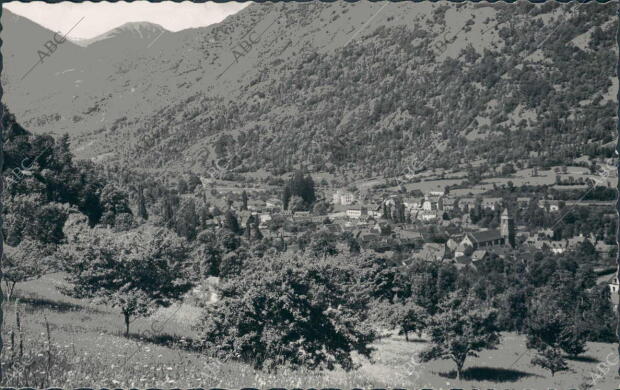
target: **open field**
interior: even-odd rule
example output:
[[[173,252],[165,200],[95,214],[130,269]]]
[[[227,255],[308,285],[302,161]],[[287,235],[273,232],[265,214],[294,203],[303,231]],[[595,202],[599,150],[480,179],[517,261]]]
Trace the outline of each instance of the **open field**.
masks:
[[[56,291],[56,286],[62,283],[62,274],[51,274],[37,281],[20,284],[18,294],[26,335],[26,345],[45,336],[45,318],[50,323],[52,342],[75,362],[70,374],[65,377],[66,383],[52,383],[56,386],[179,386],[217,386],[227,388],[250,386],[261,387],[329,387],[350,388],[354,387],[455,388],[500,388],[507,389],[540,388],[577,388],[581,383],[590,382],[591,372],[596,372],[598,364],[609,360],[615,363],[614,344],[589,343],[587,352],[578,359],[568,360],[570,370],[551,376],[548,372],[530,364],[533,353],[525,348],[525,336],[505,332],[499,349],[484,352],[466,361],[463,381],[456,381],[454,373],[454,365],[449,361],[420,362],[416,354],[428,345],[424,339],[405,341],[404,337],[388,333],[374,345],[373,362],[357,358],[360,367],[350,373],[339,369],[333,371],[283,370],[273,373],[257,370],[243,363],[217,361],[184,347],[186,340],[194,339],[199,335],[191,326],[197,322],[197,308],[186,304],[162,310],[150,318],[136,320],[131,326],[131,338],[122,336],[123,327],[121,315],[112,308],[66,297]],[[615,388],[620,380],[615,374],[618,366],[612,366],[594,388]],[[8,307],[5,333],[14,326],[15,319],[15,302]],[[156,335],[151,338],[149,329]]]
[[[503,177],[501,176],[489,178],[484,178],[481,183],[464,188],[452,189],[450,193],[454,196],[474,196],[493,189],[493,185],[499,186],[506,185],[510,182],[515,186],[532,185],[549,185],[559,190],[580,189],[587,190],[587,185],[555,185],[556,177],[558,174],[562,180],[566,180],[571,176],[575,179],[589,179],[594,181],[600,185],[608,185],[614,188],[617,184],[618,177],[603,177],[599,175],[589,173],[588,169],[577,166],[569,166],[566,173],[557,174],[553,169],[547,170],[539,170],[537,175],[533,177],[531,169],[522,169],[517,171],[511,175]],[[466,181],[466,172],[451,173],[449,177],[461,177],[463,178],[443,179],[438,178],[438,175],[433,175],[428,172],[423,172],[416,176],[422,180],[415,183],[411,183],[403,184],[408,191],[419,190],[423,192],[440,191],[448,186],[459,185]],[[378,180],[369,182],[362,184],[368,186],[381,183],[383,181]],[[389,190],[393,191],[397,191],[399,187],[390,187]]]

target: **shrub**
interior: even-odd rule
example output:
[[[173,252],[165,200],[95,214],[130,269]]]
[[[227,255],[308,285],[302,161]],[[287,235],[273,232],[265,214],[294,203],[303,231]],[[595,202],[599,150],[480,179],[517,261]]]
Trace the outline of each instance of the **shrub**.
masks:
[[[528,315],[526,327],[527,341],[528,348],[533,348],[537,350],[543,360],[552,358],[548,348],[561,349],[569,355],[575,356],[584,352],[588,333],[586,327],[586,323],[578,319],[577,313],[568,312],[570,301],[550,288],[545,287],[540,289],[532,299],[528,308]]]
[[[334,259],[309,263],[296,257],[292,258],[281,255],[270,260],[266,258],[249,260],[243,273],[227,281],[222,287],[221,300],[207,309],[200,325],[204,346],[221,358],[239,359],[250,363],[257,368],[273,369],[284,366],[333,369],[337,364],[347,370],[354,368],[351,355],[354,351],[369,358],[371,351],[369,344],[376,338],[373,331],[363,327],[359,313],[365,312],[368,303],[358,295],[353,287],[353,269],[344,264],[334,264]]]

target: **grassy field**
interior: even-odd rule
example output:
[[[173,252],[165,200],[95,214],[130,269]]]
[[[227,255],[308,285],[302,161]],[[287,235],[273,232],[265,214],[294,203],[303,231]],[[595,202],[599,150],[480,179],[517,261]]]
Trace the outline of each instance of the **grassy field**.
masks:
[[[252,386],[260,388],[281,387],[327,387],[350,388],[390,387],[447,389],[452,388],[492,388],[513,389],[536,388],[578,389],[580,384],[590,382],[591,372],[596,372],[597,364],[605,362],[608,355],[614,352],[615,345],[589,342],[587,352],[577,360],[568,360],[570,370],[551,377],[549,372],[531,365],[532,352],[526,349],[524,336],[505,332],[499,349],[484,352],[467,360],[463,380],[456,381],[453,364],[449,361],[420,362],[416,354],[428,345],[424,339],[406,342],[402,336],[387,333],[374,346],[373,362],[358,358],[359,368],[353,372],[335,371],[282,370],[272,373],[256,370],[246,364],[213,360],[187,347],[188,341],[198,336],[191,326],[198,320],[198,309],[187,304],[174,306],[158,312],[150,318],[137,320],[131,324],[131,338],[123,337],[122,316],[112,308],[65,297],[56,290],[56,286],[62,284],[62,274],[51,274],[39,280],[20,285],[18,293],[25,331],[25,350],[31,345],[47,345],[46,319],[49,324],[53,348],[66,357],[66,361],[53,362],[55,369],[50,369],[52,379],[44,386],[155,387],[208,387],[238,388]],[[8,304],[3,333],[8,343],[5,353],[11,353],[10,331],[14,328],[16,304]],[[616,376],[617,366],[613,364],[594,388],[617,388],[620,378]],[[612,362],[618,361],[616,357],[609,355]],[[24,385],[13,383],[3,383],[3,385]]]
[[[483,179],[481,183],[463,188],[451,190],[451,195],[465,197],[477,195],[492,189],[494,185],[498,186],[507,185],[510,181],[514,186],[531,185],[550,185],[557,189],[562,190],[574,189],[586,191],[588,185],[560,186],[555,185],[556,173],[552,170],[539,170],[537,176],[532,176],[532,169],[522,169],[507,177],[496,177]],[[465,180],[465,172],[453,173],[450,176],[457,176],[461,175],[463,179],[439,179],[432,175],[424,177],[423,181],[415,183],[409,183],[404,186],[408,191],[417,190],[424,192],[443,190],[446,186],[453,185],[461,185]],[[590,174],[588,169],[581,167],[576,167],[568,166],[566,174],[559,175],[563,180],[567,180],[570,175],[577,179],[589,179],[593,180],[600,185],[607,185],[608,182],[611,187],[617,186],[618,177],[609,177],[605,178],[595,174]],[[392,190],[397,191],[398,187],[391,187]]]

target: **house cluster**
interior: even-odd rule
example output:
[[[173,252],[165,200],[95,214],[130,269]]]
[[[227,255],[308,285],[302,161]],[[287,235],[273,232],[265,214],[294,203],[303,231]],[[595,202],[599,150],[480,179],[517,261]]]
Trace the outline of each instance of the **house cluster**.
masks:
[[[393,216],[401,210],[404,212],[405,219],[412,221],[434,221],[442,218],[445,212],[449,212],[457,208],[462,211],[466,212],[479,205],[483,208],[494,210],[498,210],[501,206],[502,199],[493,197],[480,198],[466,197],[456,197],[450,196],[442,191],[432,191],[425,194],[421,197],[401,197],[397,195],[392,195],[383,201],[383,206],[388,208]]]
[[[296,223],[313,223],[328,229],[335,234],[348,231],[356,238],[362,247],[380,252],[391,251],[397,246],[429,261],[453,261],[457,264],[470,264],[484,259],[491,254],[506,256],[517,246],[539,250],[546,249],[558,254],[574,249],[586,240],[590,240],[597,251],[602,255],[609,255],[614,247],[591,237],[578,236],[558,241],[553,239],[553,231],[547,229],[529,233],[525,226],[515,226],[514,216],[509,212],[501,198],[489,197],[459,197],[451,196],[442,191],[432,191],[417,197],[409,197],[396,194],[384,195],[361,195],[344,190],[338,190],[326,198],[332,200],[332,206],[328,215],[319,215],[306,211],[296,211],[284,210],[281,199],[271,198],[264,201],[252,200],[248,201],[248,210],[238,212],[239,222],[243,225],[249,220],[258,222],[258,227],[265,235],[276,234],[281,238],[295,237],[300,230],[306,229]],[[484,229],[471,222],[469,211],[477,207],[497,211],[499,217],[497,228]],[[556,201],[521,197],[510,208],[524,209],[535,205],[551,211],[558,211],[563,205]],[[270,229],[274,223],[281,227]]]
[[[513,218],[508,211],[508,209],[504,209],[501,215],[501,223],[499,229],[490,229],[464,232],[450,237],[446,243],[446,253],[451,254],[454,260],[458,263],[466,263],[471,261],[475,262],[484,259],[488,254],[492,252],[500,254],[508,251],[517,246],[516,234],[516,230]]]
[[[502,213],[502,222],[499,229],[473,230],[464,230],[462,226],[446,221],[436,224],[428,224],[415,226],[406,224],[395,224],[389,221],[379,220],[368,225],[353,226],[352,231],[363,247],[371,248],[380,252],[390,250],[390,241],[397,240],[401,248],[410,248],[417,257],[429,261],[454,261],[458,264],[463,264],[484,259],[488,254],[493,253],[501,254],[510,252],[517,244],[515,223],[507,210]],[[347,225],[343,229],[350,229]]]
[[[405,197],[398,195],[391,195],[385,198],[378,198],[370,199],[360,197],[350,191],[338,190],[332,194],[333,212],[328,215],[330,219],[343,219],[357,221],[357,225],[376,221],[381,218],[387,217],[393,220],[397,219],[396,214],[401,213],[404,220],[412,223],[416,221],[428,222],[439,221],[443,218],[443,214],[457,208],[466,213],[477,206],[491,210],[500,210],[502,202],[502,198],[490,197],[479,198],[469,197],[455,197],[449,196],[442,191],[431,191],[420,197]],[[324,216],[312,218],[309,212],[292,212],[283,210],[282,200],[275,198],[271,198],[263,202],[251,202],[248,206],[249,210],[258,215],[261,223],[265,223],[272,219],[275,214],[279,214],[299,220],[304,217],[309,220],[323,220]],[[542,200],[538,202],[539,207],[552,211],[558,211],[561,205],[559,201],[549,200]],[[522,208],[527,208],[532,198],[517,198],[517,207]],[[462,222],[465,226],[469,223],[469,216],[464,214]]]
[[[444,213],[457,209],[466,213],[477,207],[494,211],[502,209],[503,198],[495,197],[461,197],[451,196],[442,191],[431,191],[419,197],[404,196],[393,194],[386,197],[369,199],[368,197],[362,197],[345,190],[337,190],[332,196],[332,203],[335,207],[344,208],[343,215],[351,219],[359,219],[387,217],[393,220],[398,220],[399,212],[402,219],[411,222],[419,221],[430,222],[443,219]],[[550,199],[542,199],[535,201],[537,206],[549,212],[557,212],[564,206],[561,201]],[[530,207],[533,198],[527,197],[518,197],[516,201],[516,207],[523,209]],[[467,215],[462,222],[467,223]]]
[[[533,234],[522,234],[523,244],[536,249],[547,249],[556,254],[561,254],[577,248],[588,240],[591,243],[597,253],[602,257],[609,257],[612,252],[617,246],[606,243],[602,240],[597,239],[594,235],[586,236],[582,234],[570,238],[559,240],[552,240],[553,232],[549,229],[545,229]]]

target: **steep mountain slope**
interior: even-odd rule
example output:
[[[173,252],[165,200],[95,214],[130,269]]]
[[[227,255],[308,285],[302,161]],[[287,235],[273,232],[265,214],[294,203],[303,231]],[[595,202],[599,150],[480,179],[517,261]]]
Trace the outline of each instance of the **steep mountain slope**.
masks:
[[[38,50],[48,52],[44,45],[46,41],[51,40],[57,42],[63,41],[62,33],[54,37],[54,32],[47,29],[33,22],[28,19],[12,13],[7,10],[3,10],[2,23],[3,31],[10,31],[9,37],[3,32],[2,36],[3,40],[2,52],[3,50],[5,72],[3,72],[3,77],[12,77],[11,81],[19,80],[33,64],[39,61]],[[63,52],[63,56],[51,56],[43,60],[47,68],[56,69],[60,66],[66,65],[67,62],[76,58],[81,52],[79,47],[69,41],[65,41],[61,46]]]
[[[49,100],[40,93],[36,86],[43,84],[46,91],[54,88],[54,77],[50,77],[68,68],[83,56],[82,48],[63,38],[63,34],[57,34],[25,18],[3,9],[2,22],[3,31],[1,36],[3,40],[2,46],[3,62],[2,82],[5,89],[5,101],[10,100],[12,96],[29,95],[28,99],[20,101],[20,115],[29,112],[24,116],[31,117],[42,115],[41,111],[34,112],[30,111],[37,102]],[[45,46],[48,41],[52,42],[49,48]]]
[[[120,146],[131,144],[127,136],[146,118],[173,103],[198,94],[214,97],[234,98],[244,86],[274,60],[290,61],[302,50],[331,50],[349,41],[352,34],[362,27],[372,28],[374,22],[366,23],[383,6],[366,3],[354,8],[347,4],[257,4],[247,8],[217,25],[173,33],[165,33],[149,47],[142,50],[135,50],[120,58],[100,53],[94,45],[86,47],[80,59],[72,59],[71,68],[55,72],[42,66],[17,87],[12,89],[13,82],[7,85],[6,101],[27,126],[37,131],[67,132],[73,136],[85,135],[83,142],[75,142],[78,154],[84,157],[104,155],[111,150],[118,151],[117,144],[111,145],[109,140],[94,140],[93,135],[104,133],[108,136],[127,126],[128,133],[121,136]],[[399,15],[401,25],[408,22],[399,9],[388,10],[387,6],[381,13]],[[4,40],[17,40],[10,27],[2,32]],[[346,23],[339,19],[338,8],[348,13]],[[428,12],[433,6],[428,3],[414,12]],[[26,111],[36,105],[36,114]]]
[[[341,168],[366,176],[397,174],[427,156],[433,156],[428,165],[454,167],[456,163],[484,159],[494,165],[510,160],[529,160],[529,164],[546,165],[566,163],[584,153],[610,155],[611,147],[601,151],[600,146],[614,140],[615,100],[611,80],[614,73],[613,8],[592,4],[572,15],[555,6],[508,8],[504,6],[481,5],[476,7],[439,7],[430,16],[422,14],[412,28],[390,25],[378,29],[346,47],[332,51],[302,53],[291,62],[275,61],[241,89],[239,99],[222,104],[201,93],[170,106],[140,130],[144,141],[128,158],[134,160],[146,159],[150,166],[166,165],[169,159],[208,166],[210,158],[225,159],[240,172],[266,168],[278,173],[289,171],[303,164],[317,170]],[[451,26],[460,26],[453,20],[458,14],[463,30],[434,32],[435,20],[452,20]],[[585,43],[574,44],[585,36],[589,36]]]
[[[22,121],[38,131],[68,132],[75,136],[76,153],[83,157],[119,160],[147,168],[191,168],[200,171],[222,157],[240,172],[263,168],[282,173],[303,164],[317,170],[345,169],[364,176],[402,172],[403,165],[433,155],[427,164],[450,166],[456,162],[484,158],[495,163],[519,159],[542,165],[588,153],[601,153],[599,146],[613,140],[614,96],[611,79],[614,74],[613,5],[585,4],[574,11],[572,5],[550,4],[540,5],[404,3],[320,3],[254,4],[217,25],[173,33],[165,32],[148,47],[140,50],[139,45],[122,56],[115,56],[121,45],[110,45],[109,51],[96,51],[96,42],[86,47],[85,60],[75,66],[83,80],[77,88],[66,87],[76,80],[64,79],[65,89],[10,91],[6,102]],[[62,119],[46,121],[56,110]]]

